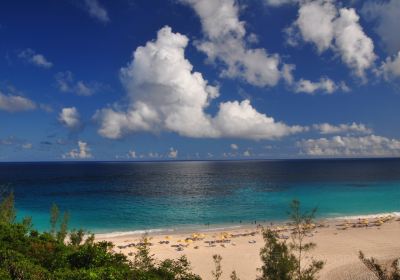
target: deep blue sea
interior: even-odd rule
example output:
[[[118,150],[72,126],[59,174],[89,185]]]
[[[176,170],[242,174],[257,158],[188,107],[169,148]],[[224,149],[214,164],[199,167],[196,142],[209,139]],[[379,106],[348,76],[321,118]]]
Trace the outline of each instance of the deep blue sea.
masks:
[[[207,223],[212,227],[241,223],[286,220],[288,205],[292,199],[299,199],[305,208],[318,207],[318,218],[350,216],[394,212],[400,212],[400,159],[358,159],[356,160],[289,160],[267,161],[210,161],[188,162],[92,162],[26,163],[0,163],[0,184],[6,185],[14,191],[19,217],[31,216],[36,227],[42,230],[49,228],[49,213],[52,203],[56,203],[62,211],[68,211],[70,215],[70,228],[86,228],[97,233],[156,229],[166,229],[192,227],[204,227]]]

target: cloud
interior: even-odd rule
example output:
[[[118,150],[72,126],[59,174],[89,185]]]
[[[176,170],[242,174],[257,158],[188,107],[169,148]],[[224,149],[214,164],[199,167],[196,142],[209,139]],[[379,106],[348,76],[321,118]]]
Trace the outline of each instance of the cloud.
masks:
[[[304,41],[313,43],[316,45],[318,52],[322,52],[330,47],[334,36],[334,26],[333,21],[336,16],[337,11],[334,5],[329,1],[311,1],[301,5],[298,13],[298,17],[295,24],[298,27]]]
[[[80,127],[81,126],[80,117],[78,110],[74,107],[71,107],[67,108],[63,108],[60,113],[58,119],[60,123],[61,123],[68,128],[72,129],[76,129]]]
[[[297,142],[297,146],[301,149],[301,154],[310,156],[325,157],[323,156],[332,157],[356,157],[371,156],[375,157],[386,156],[400,156],[400,140],[396,139],[390,139],[385,137],[373,135],[367,135],[369,136],[356,137],[346,136],[348,137],[336,136],[329,138],[310,139]]]
[[[133,159],[137,158],[137,156],[136,151],[132,150],[131,149],[128,153],[128,157]]]
[[[90,16],[98,20],[103,23],[108,23],[110,20],[107,10],[103,7],[100,4],[98,0],[84,0],[85,7]]]
[[[369,128],[365,125],[360,123],[360,125],[354,122],[350,124],[341,124],[337,125],[337,126],[326,123],[312,125],[314,129],[319,131],[322,134],[332,134],[349,133],[370,134],[373,132],[372,129]]]
[[[119,138],[128,133],[140,131],[159,132],[164,130],[178,133],[183,136],[201,138],[212,138],[229,137],[253,139],[274,139],[291,134],[300,132],[304,129],[299,126],[288,126],[281,122],[277,122],[272,118],[258,112],[253,108],[248,100],[219,103],[219,110],[214,118],[204,111],[219,94],[218,87],[210,85],[199,72],[194,72],[191,64],[184,56],[184,51],[188,43],[188,38],[181,34],[172,32],[171,27],[165,27],[158,31],[157,40],[148,42],[145,46],[138,47],[134,53],[132,62],[125,67],[121,69],[120,76],[128,94],[129,104],[125,110],[116,107],[99,110],[94,117],[100,122],[99,133],[105,137],[114,139]]]
[[[294,44],[299,36],[306,42],[312,43],[317,47],[317,51],[320,53],[330,49],[339,54],[342,60],[348,67],[352,69],[355,75],[365,81],[365,71],[373,66],[376,58],[373,41],[364,33],[363,29],[359,23],[359,17],[353,8],[337,8],[332,0],[315,0],[311,1],[305,1],[301,2],[297,19],[288,30],[289,38],[289,43]]]
[[[395,78],[400,78],[400,50],[397,55],[398,56],[388,57],[382,64],[378,71],[378,74],[383,76],[386,80],[397,79]]]
[[[32,143],[25,143],[24,145],[23,143],[21,147],[24,149],[31,149],[33,147]]]
[[[178,155],[178,150],[173,148],[174,147],[171,147],[169,153],[168,152],[168,157],[172,159],[176,159]]]
[[[238,150],[239,149],[238,145],[233,143],[233,144],[230,145],[230,148],[234,150]]]
[[[334,93],[336,91],[340,90],[346,92],[350,90],[347,85],[343,82],[337,84],[329,78],[323,77],[317,82],[313,82],[308,80],[302,79],[301,79],[295,83],[294,90],[297,93],[302,93],[313,94],[318,91],[324,92],[330,94]]]
[[[69,70],[64,72],[60,72],[55,75],[55,78],[58,89],[62,92],[69,93],[74,93],[81,96],[90,96],[102,90],[105,86],[100,83],[95,81],[88,82],[80,80],[76,81],[73,74]]]
[[[11,112],[28,111],[33,110],[37,108],[37,106],[34,102],[27,98],[22,96],[10,94],[3,94],[0,90],[0,110]]]
[[[298,0],[265,0],[265,2],[267,5],[274,6],[281,6],[281,5],[297,3],[300,1]]]
[[[269,54],[264,48],[252,48],[247,45],[247,41],[253,41],[254,33],[246,37],[245,23],[239,20],[239,8],[235,0],[180,0],[181,2],[191,6],[199,16],[201,21],[204,38],[195,42],[196,48],[206,54],[210,63],[221,63],[222,67],[221,76],[229,78],[239,78],[252,85],[262,87],[269,86],[273,86],[277,84],[282,75],[279,69],[280,59],[278,54]]]
[[[400,1],[396,0],[390,0],[388,1],[366,1],[361,11],[362,15],[369,21],[373,21],[375,24],[375,31],[381,38],[386,47],[387,51],[392,55],[397,53],[400,49],[400,33],[398,32],[400,13]]]
[[[33,50],[28,48],[22,51],[18,54],[18,57],[30,63],[39,67],[48,69],[52,67],[53,65],[53,63],[47,60],[42,54],[38,54]]]
[[[149,152],[148,155],[149,158],[162,158],[162,157],[159,153],[155,152]]]
[[[240,138],[257,140],[266,139],[271,140],[281,138],[281,137],[305,131],[306,129],[300,126],[288,126],[281,122],[276,122],[274,119],[256,111],[251,105],[249,100],[243,100],[242,102],[234,101],[230,102],[220,103],[219,111],[218,112],[212,123],[217,130],[219,137]]]
[[[248,157],[252,156],[251,155],[251,152],[248,150],[246,150],[243,154],[243,156]]]
[[[90,153],[90,149],[87,143],[83,141],[78,141],[78,149],[73,149],[67,153],[62,155],[62,158],[65,159],[87,159],[92,158],[92,154]]]

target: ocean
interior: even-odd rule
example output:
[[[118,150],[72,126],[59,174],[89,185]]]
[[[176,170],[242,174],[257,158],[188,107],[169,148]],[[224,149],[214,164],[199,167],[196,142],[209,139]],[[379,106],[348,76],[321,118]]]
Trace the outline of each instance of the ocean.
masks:
[[[343,160],[292,160],[258,161],[185,161],[163,162],[82,162],[0,163],[0,184],[14,191],[19,219],[25,216],[31,216],[35,227],[41,230],[49,229],[49,214],[52,204],[56,203],[62,211],[68,211],[70,215],[70,228],[82,228],[97,233],[107,233],[153,231],[166,231],[175,229],[228,227],[233,225],[269,221],[282,221],[286,219],[289,203],[294,199],[299,199],[304,209],[318,208],[317,218],[329,218],[400,212],[400,159],[347,159]]]

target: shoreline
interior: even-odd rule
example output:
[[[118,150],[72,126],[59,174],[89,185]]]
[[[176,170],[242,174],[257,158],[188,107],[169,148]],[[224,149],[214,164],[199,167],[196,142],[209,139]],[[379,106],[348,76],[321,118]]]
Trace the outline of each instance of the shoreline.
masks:
[[[150,235],[173,234],[181,234],[192,233],[193,231],[204,232],[224,231],[238,229],[245,229],[259,225],[267,226],[270,225],[283,225],[291,221],[287,219],[285,220],[265,220],[255,223],[244,222],[242,223],[227,223],[204,225],[197,224],[189,225],[182,225],[177,227],[144,229],[108,231],[93,232],[97,237],[104,238],[108,238],[130,236],[141,236],[145,234]],[[400,212],[395,211],[393,212],[386,212],[371,214],[361,214],[333,217],[326,217],[316,218],[314,222],[338,222],[347,220],[352,221],[360,219],[375,219],[384,216],[391,216],[400,218]]]

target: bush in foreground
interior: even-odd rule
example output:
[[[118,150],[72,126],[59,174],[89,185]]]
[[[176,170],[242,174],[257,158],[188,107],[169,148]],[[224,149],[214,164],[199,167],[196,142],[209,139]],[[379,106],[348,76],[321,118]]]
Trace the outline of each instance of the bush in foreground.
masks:
[[[174,261],[169,259],[159,262],[151,258],[147,245],[139,247],[134,262],[130,262],[124,254],[112,252],[113,244],[109,242],[94,242],[94,236],[87,233],[82,230],[74,230],[69,233],[69,240],[65,240],[68,234],[68,214],[64,213],[61,222],[58,208],[53,204],[50,221],[51,231],[40,233],[32,228],[31,220],[27,218],[20,222],[16,222],[15,218],[14,197],[12,193],[0,200],[0,279],[5,280],[119,280],[135,279],[140,280],[197,280],[201,277],[191,273],[190,262],[184,257]]]

